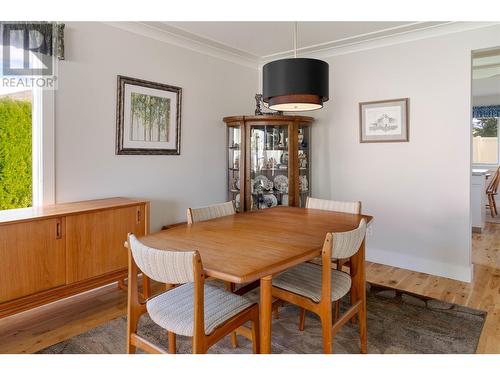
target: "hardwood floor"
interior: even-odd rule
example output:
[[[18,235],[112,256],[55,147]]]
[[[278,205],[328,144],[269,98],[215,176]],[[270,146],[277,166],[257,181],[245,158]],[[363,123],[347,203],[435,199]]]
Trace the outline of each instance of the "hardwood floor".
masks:
[[[486,223],[486,227],[482,234],[473,233],[472,249],[472,260],[474,264],[474,274],[472,283],[467,283],[373,263],[367,264],[367,281],[390,287],[469,307],[487,311],[488,313],[477,350],[478,353],[500,353],[500,224]]]
[[[500,269],[500,221],[497,223],[486,223],[486,226],[482,234],[474,233],[473,236],[473,247],[472,260],[474,264]]]
[[[477,353],[500,353],[500,224],[488,223],[483,234],[473,234],[473,249],[474,277],[471,284],[374,263],[367,263],[367,281],[458,304],[487,311],[488,313],[478,347]],[[126,313],[126,293],[115,284],[6,318],[0,319],[0,353],[32,353],[95,327]]]

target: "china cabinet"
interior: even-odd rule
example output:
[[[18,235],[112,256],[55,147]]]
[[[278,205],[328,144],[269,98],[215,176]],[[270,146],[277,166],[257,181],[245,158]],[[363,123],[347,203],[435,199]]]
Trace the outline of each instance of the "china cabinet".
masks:
[[[306,199],[310,191],[310,147],[312,118],[303,116],[264,115],[260,116],[237,116],[227,117],[223,119],[227,127],[227,171],[228,200],[233,201],[237,212],[269,208],[280,205],[304,207]]]

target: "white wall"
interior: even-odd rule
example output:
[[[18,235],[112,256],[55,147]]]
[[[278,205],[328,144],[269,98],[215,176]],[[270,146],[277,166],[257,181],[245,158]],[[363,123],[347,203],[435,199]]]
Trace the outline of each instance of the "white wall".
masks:
[[[161,225],[185,220],[185,209],[189,207],[225,201],[226,172],[225,129],[222,116],[253,113],[255,95],[258,85],[258,70],[248,68],[134,34],[100,23],[66,23],[66,61],[60,62],[58,88],[56,95],[56,202],[63,202],[117,196],[144,198],[151,201],[151,230],[158,230]],[[116,82],[118,74],[179,86],[183,88],[181,156],[115,156],[115,126]]]
[[[313,194],[318,197],[345,200],[362,200],[364,212],[374,215],[373,232],[367,239],[367,258],[372,261],[461,280],[470,280],[471,273],[470,260],[470,162],[471,50],[500,45],[500,26],[442,36],[328,58],[330,66],[330,100],[323,109],[312,114],[317,119],[313,132]],[[409,97],[410,143],[359,144],[358,102],[398,98]]]
[[[328,58],[331,68],[331,99],[323,110],[312,113],[317,119],[313,132],[313,195],[324,198],[362,200],[365,213],[374,214],[373,234],[368,237],[367,258],[373,261],[462,280],[470,280],[470,54],[471,50],[500,45],[500,26],[416,41]],[[164,224],[185,220],[185,208],[225,200],[225,129],[222,116],[253,112],[253,98],[260,81],[258,71],[130,33],[100,23],[68,23],[66,35],[67,60],[60,63],[59,88],[56,94],[56,202],[116,196],[142,197],[152,201],[152,230]],[[117,73],[183,87],[181,156],[118,156],[114,155],[116,83]],[[358,102],[400,97],[410,97],[410,143],[359,144]]]

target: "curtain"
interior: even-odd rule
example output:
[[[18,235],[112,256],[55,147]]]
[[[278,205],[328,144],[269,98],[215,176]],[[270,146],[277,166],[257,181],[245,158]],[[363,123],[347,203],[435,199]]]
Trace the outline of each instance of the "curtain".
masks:
[[[50,56],[55,56],[60,60],[64,60],[64,29],[65,25],[61,23],[51,22],[27,22],[23,21],[19,22],[8,22],[4,21],[0,23],[2,39],[2,44],[6,47],[12,46],[23,50],[27,44],[31,48],[37,48],[37,52]]]
[[[496,117],[500,117],[500,105],[492,105],[488,106],[474,106],[473,109],[473,118],[479,118]]]

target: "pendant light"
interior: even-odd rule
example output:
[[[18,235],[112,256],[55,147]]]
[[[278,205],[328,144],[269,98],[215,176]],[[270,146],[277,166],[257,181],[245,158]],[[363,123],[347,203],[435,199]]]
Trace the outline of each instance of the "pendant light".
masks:
[[[323,103],[329,100],[329,65],[324,61],[316,59],[304,58],[297,58],[297,22],[294,23],[294,58],[281,59],[268,63],[263,66],[263,100],[270,109],[282,111],[305,111],[318,109],[323,107]]]

